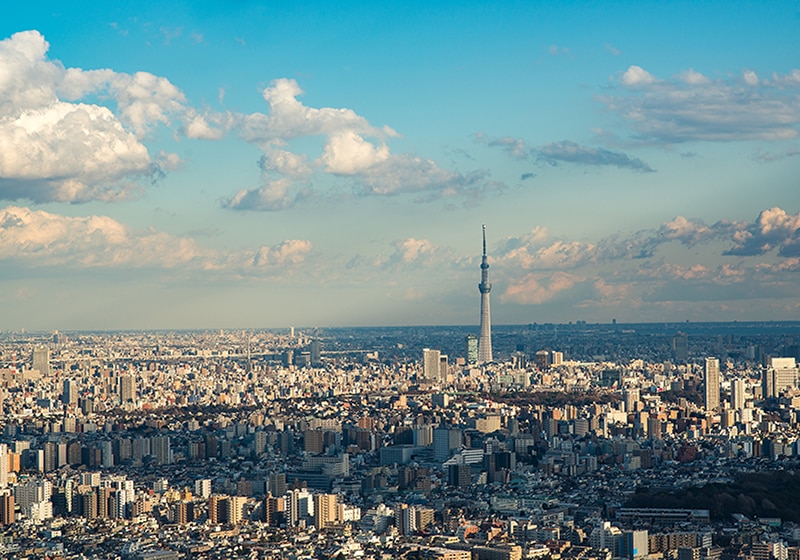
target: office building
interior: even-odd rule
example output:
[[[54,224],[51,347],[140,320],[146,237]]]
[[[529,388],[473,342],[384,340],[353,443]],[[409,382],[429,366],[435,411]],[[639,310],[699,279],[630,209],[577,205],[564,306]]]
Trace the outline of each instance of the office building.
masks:
[[[678,332],[672,337],[671,344],[673,359],[678,363],[685,363],[688,358],[688,337],[686,333]]]
[[[315,339],[310,342],[310,365],[316,368],[321,367],[322,363],[321,356],[321,349],[322,345],[321,340]]]
[[[118,392],[121,403],[134,402],[136,398],[136,389],[135,380],[132,375],[123,375],[119,377],[118,384]]]
[[[68,406],[76,405],[78,401],[78,393],[77,386],[75,380],[67,378],[63,380],[62,403],[65,405],[70,405]]]
[[[771,358],[768,366],[763,373],[762,382],[763,396],[766,398],[776,398],[787,389],[795,388],[797,384],[798,371],[795,358],[791,357],[782,357],[778,358]]]
[[[45,376],[51,374],[50,363],[50,349],[43,347],[37,347],[39,348],[34,348],[32,358],[32,369],[38,370],[41,375]]]
[[[745,390],[745,380],[741,378],[736,378],[731,381],[731,408],[735,410],[740,410],[744,408],[746,399]]]
[[[450,429],[443,426],[435,429],[433,433],[434,459],[437,461],[445,461],[451,456],[453,452],[461,447],[462,441],[462,434],[460,430],[456,429]]]
[[[285,495],[287,491],[286,473],[270,473],[268,477],[267,491],[276,497]]]
[[[424,348],[423,351],[423,369],[422,376],[425,382],[430,383],[434,383],[438,381],[440,377],[441,363],[441,354],[439,350]]]
[[[151,453],[157,464],[161,465],[170,464],[172,461],[171,444],[169,436],[158,436],[150,438],[150,443]]]

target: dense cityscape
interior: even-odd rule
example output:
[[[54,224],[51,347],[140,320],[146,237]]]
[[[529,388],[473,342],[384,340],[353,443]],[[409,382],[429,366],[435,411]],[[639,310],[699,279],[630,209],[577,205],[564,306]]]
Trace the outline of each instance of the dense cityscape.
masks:
[[[2,553],[13,558],[401,558],[753,558],[797,559],[800,515],[792,501],[797,496],[798,416],[797,370],[799,323],[620,325],[618,324],[495,326],[494,362],[478,363],[477,338],[467,327],[91,333],[2,333],[0,355],[4,408],[0,457]],[[684,494],[721,483],[729,495],[698,500]],[[769,476],[770,485],[751,483],[734,492],[742,477]],[[657,502],[658,492],[673,492],[668,503]]]

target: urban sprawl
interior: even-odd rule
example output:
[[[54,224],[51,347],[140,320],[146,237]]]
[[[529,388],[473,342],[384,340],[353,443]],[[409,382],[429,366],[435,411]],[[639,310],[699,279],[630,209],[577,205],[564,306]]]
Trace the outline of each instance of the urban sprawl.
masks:
[[[179,558],[550,559],[800,560],[800,397],[797,365],[800,324],[617,325],[534,325],[495,328],[493,362],[478,359],[478,338],[466,328],[304,329],[184,332],[60,333],[0,333],[0,555],[11,558],[108,558],[166,560]]]

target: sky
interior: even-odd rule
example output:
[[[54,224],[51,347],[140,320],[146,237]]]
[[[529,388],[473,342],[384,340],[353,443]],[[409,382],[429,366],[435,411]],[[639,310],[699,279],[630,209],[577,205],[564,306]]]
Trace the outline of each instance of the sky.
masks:
[[[486,223],[493,323],[797,320],[800,306],[800,1],[583,2],[481,1],[371,2],[143,1],[134,3],[58,2],[12,3],[0,19],[0,330],[274,328],[290,326],[477,325],[479,316],[481,225]]]

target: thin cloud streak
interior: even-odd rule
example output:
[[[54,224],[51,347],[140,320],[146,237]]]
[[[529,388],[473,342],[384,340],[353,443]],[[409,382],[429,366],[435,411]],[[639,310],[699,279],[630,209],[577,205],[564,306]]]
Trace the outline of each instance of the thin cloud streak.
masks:
[[[611,151],[606,149],[583,146],[574,142],[565,140],[557,142],[553,142],[537,147],[528,146],[524,139],[508,137],[485,138],[479,134],[479,140],[484,141],[488,146],[501,148],[514,159],[523,160],[530,160],[555,166],[564,163],[597,167],[608,166],[648,173],[656,171],[645,162],[622,152]]]

